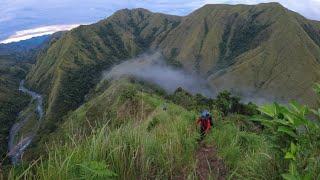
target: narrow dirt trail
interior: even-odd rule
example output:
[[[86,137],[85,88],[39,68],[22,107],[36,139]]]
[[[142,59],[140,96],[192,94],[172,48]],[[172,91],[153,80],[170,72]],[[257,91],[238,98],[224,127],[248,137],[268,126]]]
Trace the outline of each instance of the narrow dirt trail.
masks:
[[[226,179],[227,171],[227,169],[224,163],[221,158],[218,157],[216,148],[213,146],[207,146],[203,143],[200,143],[200,147],[197,151],[196,158],[198,162],[197,163],[197,170],[196,170],[198,178],[201,180],[213,179],[222,180]]]

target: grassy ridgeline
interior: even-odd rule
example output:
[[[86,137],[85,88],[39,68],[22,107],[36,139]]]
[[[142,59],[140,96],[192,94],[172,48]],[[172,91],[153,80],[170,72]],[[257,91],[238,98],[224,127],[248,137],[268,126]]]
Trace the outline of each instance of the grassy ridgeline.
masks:
[[[169,103],[167,112],[162,107],[165,101],[160,97],[139,91],[137,87],[126,83],[120,83],[111,86],[108,90],[93,100],[94,104],[89,102],[70,115],[66,122],[53,136],[60,141],[55,141],[50,144],[50,150],[46,158],[42,158],[28,169],[23,166],[13,169],[10,173],[10,178],[21,176],[45,179],[72,179],[80,176],[86,179],[90,177],[100,176],[104,178],[114,173],[106,174],[106,168],[118,175],[116,177],[122,179],[139,177],[143,179],[148,178],[165,178],[181,176],[185,177],[194,175],[195,162],[194,155],[197,144],[196,140],[199,136],[196,128],[194,124],[196,113],[186,110],[179,106]],[[104,113],[97,109],[100,102],[109,101],[104,98],[110,98],[111,102],[108,107],[104,107]],[[94,112],[99,112],[105,115],[100,120],[90,119],[87,115]],[[114,92],[118,96],[112,96]]]
[[[66,120],[55,133],[47,137],[46,144],[42,144],[42,151],[47,147],[47,152],[31,164],[25,163],[10,170],[9,179],[19,178],[52,179],[72,179],[80,177],[84,179],[110,178],[121,179],[143,179],[158,178],[162,179],[173,178],[196,178],[196,168],[198,162],[195,155],[199,146],[197,142],[199,135],[195,122],[197,115],[195,111],[186,109],[169,101],[140,85],[130,83],[126,81],[121,81],[111,85],[105,90],[75,111],[69,114]],[[217,119],[215,127],[204,141],[206,145],[216,145],[219,153],[227,165],[230,177],[248,177],[257,178],[267,175],[266,177],[278,177],[279,172],[274,171],[272,150],[267,140],[255,133],[255,124],[245,123],[247,116],[236,117],[231,116]],[[168,110],[162,109],[165,103]],[[240,130],[246,127],[246,131]]]

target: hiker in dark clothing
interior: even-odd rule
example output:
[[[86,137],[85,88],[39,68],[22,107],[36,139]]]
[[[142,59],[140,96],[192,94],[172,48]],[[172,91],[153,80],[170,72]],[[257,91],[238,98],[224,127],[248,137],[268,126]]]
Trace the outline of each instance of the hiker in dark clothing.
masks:
[[[200,125],[200,136],[201,134],[200,140],[203,140],[204,136],[208,133],[213,124],[211,115],[210,114],[207,110],[205,110],[201,113],[201,117],[198,118],[197,123],[198,124]]]

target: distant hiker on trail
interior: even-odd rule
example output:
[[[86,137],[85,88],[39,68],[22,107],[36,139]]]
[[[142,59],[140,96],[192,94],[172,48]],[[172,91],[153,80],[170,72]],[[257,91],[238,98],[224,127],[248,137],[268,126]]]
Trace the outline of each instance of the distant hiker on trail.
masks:
[[[167,104],[165,102],[162,107],[164,112],[165,111],[167,110]]]
[[[197,123],[198,124],[200,124],[200,136],[201,134],[200,140],[203,140],[204,136],[208,133],[213,124],[211,115],[210,115],[209,111],[205,110],[201,113],[201,117],[198,118]]]

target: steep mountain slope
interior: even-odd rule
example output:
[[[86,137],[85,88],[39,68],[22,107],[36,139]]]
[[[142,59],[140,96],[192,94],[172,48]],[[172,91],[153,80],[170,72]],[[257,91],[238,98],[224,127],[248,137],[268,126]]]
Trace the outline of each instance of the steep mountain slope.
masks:
[[[308,20],[299,15],[288,10],[276,3],[268,3],[253,6],[245,5],[207,5],[184,17],[179,17],[155,13],[142,9],[126,10],[120,10],[110,17],[93,25],[82,26],[67,33],[59,40],[51,44],[47,51],[43,52],[27,77],[27,84],[32,88],[46,95],[46,115],[53,128],[56,121],[61,119],[70,110],[77,108],[83,101],[85,96],[98,81],[102,70],[109,68],[113,65],[149,50],[157,50],[162,52],[169,62],[180,65],[187,70],[194,73],[198,73],[207,78],[211,85],[218,90],[226,89],[252,97],[261,96],[278,100],[287,100],[291,98],[297,98],[312,105],[315,101],[311,86],[320,79],[319,62],[320,52],[319,41],[319,22]]]
[[[320,80],[319,61],[320,63],[320,50],[319,41],[320,33],[319,22],[307,20],[301,16],[286,9],[279,4],[275,3],[267,3],[254,6],[242,5],[233,6],[227,5],[207,5],[184,18],[180,25],[168,34],[167,38],[159,45],[168,58],[174,58],[190,71],[198,72],[208,78],[212,86],[219,90],[228,89],[249,96],[274,98],[278,100],[287,100],[293,98],[299,98],[299,100],[313,104],[315,103],[314,94],[312,90],[313,83]]]
[[[154,40],[164,37],[168,31],[175,27],[179,19],[178,17],[160,14],[155,14],[143,9],[137,9],[133,10],[123,10],[119,11],[107,19],[89,26],[81,26],[69,32],[61,39],[51,45],[47,52],[41,55],[36,64],[27,78],[29,85],[39,91],[47,95],[47,115],[49,119],[58,119],[68,111],[77,107],[83,101],[84,96],[100,77],[99,74],[103,69],[110,67],[114,64],[144,52]]]
[[[320,50],[319,41],[320,33],[319,22],[314,21],[310,21],[295,13],[291,12],[275,2],[254,6],[240,5],[236,6],[222,5],[208,5],[198,10],[186,17],[180,25],[169,34],[165,41],[160,44],[160,46],[168,57],[172,56],[173,49],[175,58],[183,64],[187,69],[199,72],[209,80],[212,86],[218,90],[227,89],[237,92],[246,96],[275,98],[278,100],[288,100],[292,98],[297,98],[302,101],[312,104],[316,103],[312,87],[315,82],[320,80],[319,61],[320,63]]]

